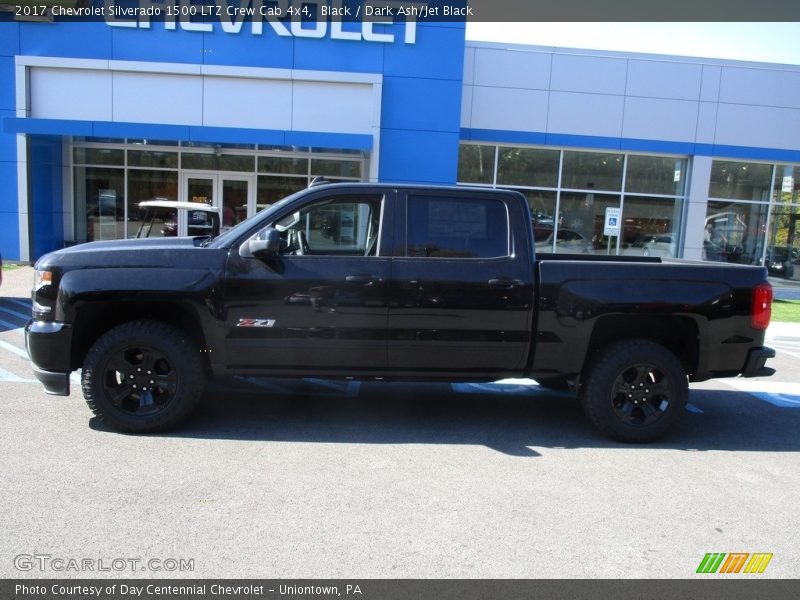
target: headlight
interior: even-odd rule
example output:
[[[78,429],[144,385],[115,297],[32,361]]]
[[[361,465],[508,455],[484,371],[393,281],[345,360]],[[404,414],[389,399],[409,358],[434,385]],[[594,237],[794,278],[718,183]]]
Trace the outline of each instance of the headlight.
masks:
[[[46,286],[51,285],[53,280],[53,272],[48,270],[42,270],[36,269],[34,272],[34,283],[33,288],[35,292]]]
[[[32,317],[37,320],[48,320],[52,319],[53,307],[55,300],[55,291],[51,286],[55,280],[53,271],[45,269],[35,269],[34,274],[34,278],[32,300]]]

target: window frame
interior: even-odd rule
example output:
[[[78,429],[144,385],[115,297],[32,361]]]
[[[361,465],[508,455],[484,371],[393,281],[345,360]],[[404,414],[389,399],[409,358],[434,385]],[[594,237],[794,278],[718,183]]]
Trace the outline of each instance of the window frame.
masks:
[[[298,205],[291,202],[291,206],[283,206],[271,214],[264,213],[261,222],[231,244],[230,247],[240,247],[256,237],[268,228],[274,228],[279,221],[296,212],[301,212],[311,205],[322,202],[333,202],[350,200],[354,203],[372,201],[379,203],[379,209],[378,214],[379,220],[377,245],[375,254],[367,255],[362,255],[343,252],[339,253],[317,254],[278,254],[283,259],[329,258],[366,259],[386,258],[392,256],[392,238],[391,211],[386,211],[389,204],[389,196],[394,192],[386,189],[364,189],[344,188],[342,189],[329,189],[322,193],[314,194]],[[334,184],[338,186],[345,184]],[[303,193],[302,189],[298,194]]]
[[[451,191],[419,190],[412,189],[405,192],[400,208],[401,214],[397,224],[403,227],[403,234],[397,238],[403,240],[397,257],[407,260],[469,261],[507,260],[514,257],[511,218],[508,203],[506,199],[498,197],[492,197],[472,191],[471,193],[466,190],[462,193],[455,194]],[[486,202],[498,202],[502,205],[505,217],[506,235],[506,254],[484,257],[434,256],[415,256],[409,255],[409,237],[410,201],[413,198],[449,200],[456,202],[460,200],[480,200]]]

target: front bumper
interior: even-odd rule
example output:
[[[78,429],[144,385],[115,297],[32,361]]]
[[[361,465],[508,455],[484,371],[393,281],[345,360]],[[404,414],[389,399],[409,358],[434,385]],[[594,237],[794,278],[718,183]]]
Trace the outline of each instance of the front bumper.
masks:
[[[70,373],[62,373],[46,371],[38,368],[34,364],[33,371],[36,378],[44,387],[47,394],[62,396],[70,396]]]
[[[68,324],[55,322],[31,320],[25,327],[25,342],[27,351],[33,364],[34,375],[44,386],[47,393],[55,395],[68,396],[70,391],[69,387],[69,375],[71,371],[69,363],[72,338],[72,327]]]
[[[770,368],[765,366],[765,361],[776,356],[775,350],[767,347],[760,347],[750,350],[742,373],[742,377],[761,377],[770,376],[775,373],[775,369]]]

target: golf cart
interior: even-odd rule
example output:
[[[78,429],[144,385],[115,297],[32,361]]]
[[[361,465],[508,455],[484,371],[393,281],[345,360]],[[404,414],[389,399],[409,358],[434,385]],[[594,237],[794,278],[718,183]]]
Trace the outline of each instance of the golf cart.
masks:
[[[220,219],[218,211],[215,207],[203,203],[174,201],[162,198],[156,198],[151,200],[140,202],[138,207],[145,212],[135,238],[162,237],[173,237],[182,234],[192,237],[199,236],[217,236],[220,228]]]

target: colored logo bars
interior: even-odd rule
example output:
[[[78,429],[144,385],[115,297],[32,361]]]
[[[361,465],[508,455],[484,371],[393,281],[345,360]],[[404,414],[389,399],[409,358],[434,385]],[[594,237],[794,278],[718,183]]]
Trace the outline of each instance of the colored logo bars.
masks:
[[[706,553],[696,571],[698,573],[707,574],[711,573],[730,574],[737,574],[741,572],[749,574],[760,574],[764,572],[773,557],[773,553]]]

